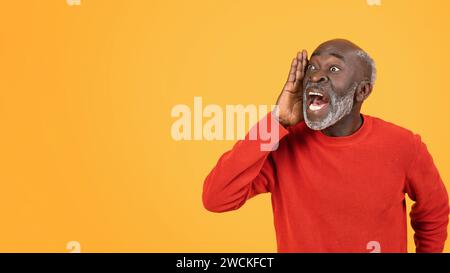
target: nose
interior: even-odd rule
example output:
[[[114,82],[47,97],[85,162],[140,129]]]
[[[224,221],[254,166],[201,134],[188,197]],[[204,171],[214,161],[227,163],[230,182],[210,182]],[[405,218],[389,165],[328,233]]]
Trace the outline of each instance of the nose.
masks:
[[[326,83],[328,81],[328,77],[322,73],[321,72],[317,72],[315,73],[310,76],[310,80],[315,83]]]

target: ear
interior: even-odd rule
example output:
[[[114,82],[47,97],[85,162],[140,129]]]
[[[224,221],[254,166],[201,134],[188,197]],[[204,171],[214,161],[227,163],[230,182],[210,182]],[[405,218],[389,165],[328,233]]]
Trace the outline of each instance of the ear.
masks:
[[[357,102],[362,102],[371,94],[373,86],[368,80],[364,80],[360,82],[356,91],[355,98]]]

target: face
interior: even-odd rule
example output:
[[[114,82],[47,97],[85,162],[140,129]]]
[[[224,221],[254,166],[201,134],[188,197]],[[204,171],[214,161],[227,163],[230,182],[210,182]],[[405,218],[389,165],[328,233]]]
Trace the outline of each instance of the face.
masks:
[[[354,101],[354,97],[358,84],[356,80],[356,60],[351,54],[333,47],[323,48],[319,47],[311,56],[304,79],[303,109],[304,119],[308,127],[314,130],[322,130],[334,124],[350,113],[353,107]]]

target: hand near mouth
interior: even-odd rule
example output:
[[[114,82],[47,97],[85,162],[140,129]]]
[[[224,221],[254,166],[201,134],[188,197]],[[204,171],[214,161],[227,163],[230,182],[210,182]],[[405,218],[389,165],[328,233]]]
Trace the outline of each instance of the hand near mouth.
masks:
[[[278,112],[278,117],[279,121],[285,128],[296,124],[299,122],[303,121],[303,79],[306,72],[306,68],[308,63],[307,52],[305,49],[300,52],[298,52],[296,57],[292,61],[288,79],[284,86],[282,91],[277,100]]]

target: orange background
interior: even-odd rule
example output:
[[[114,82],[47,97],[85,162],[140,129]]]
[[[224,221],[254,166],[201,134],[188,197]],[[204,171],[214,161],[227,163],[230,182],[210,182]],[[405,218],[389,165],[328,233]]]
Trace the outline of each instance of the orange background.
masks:
[[[273,104],[286,78],[291,58],[303,47],[311,53],[320,42],[337,37],[350,39],[368,51],[377,62],[378,78],[373,92],[363,107],[363,112],[390,121],[419,133],[427,144],[446,185],[450,190],[450,145],[448,76],[450,72],[449,1],[382,0],[382,6],[368,6],[365,0],[265,1],[195,0],[188,1],[124,0],[81,0],[81,6],[68,6],[65,0],[3,0],[0,9],[0,217],[0,252],[67,252],[66,243],[73,240],[80,242],[82,252],[207,252],[211,251],[276,252],[276,245],[269,194],[257,196],[238,211],[222,214],[209,213],[202,208],[201,197],[203,180],[221,154],[232,146],[233,141],[173,141],[169,131],[175,119],[170,116],[171,108],[179,103],[193,106],[193,96],[202,96],[204,104]],[[409,230],[409,251],[414,251],[411,228]]]

